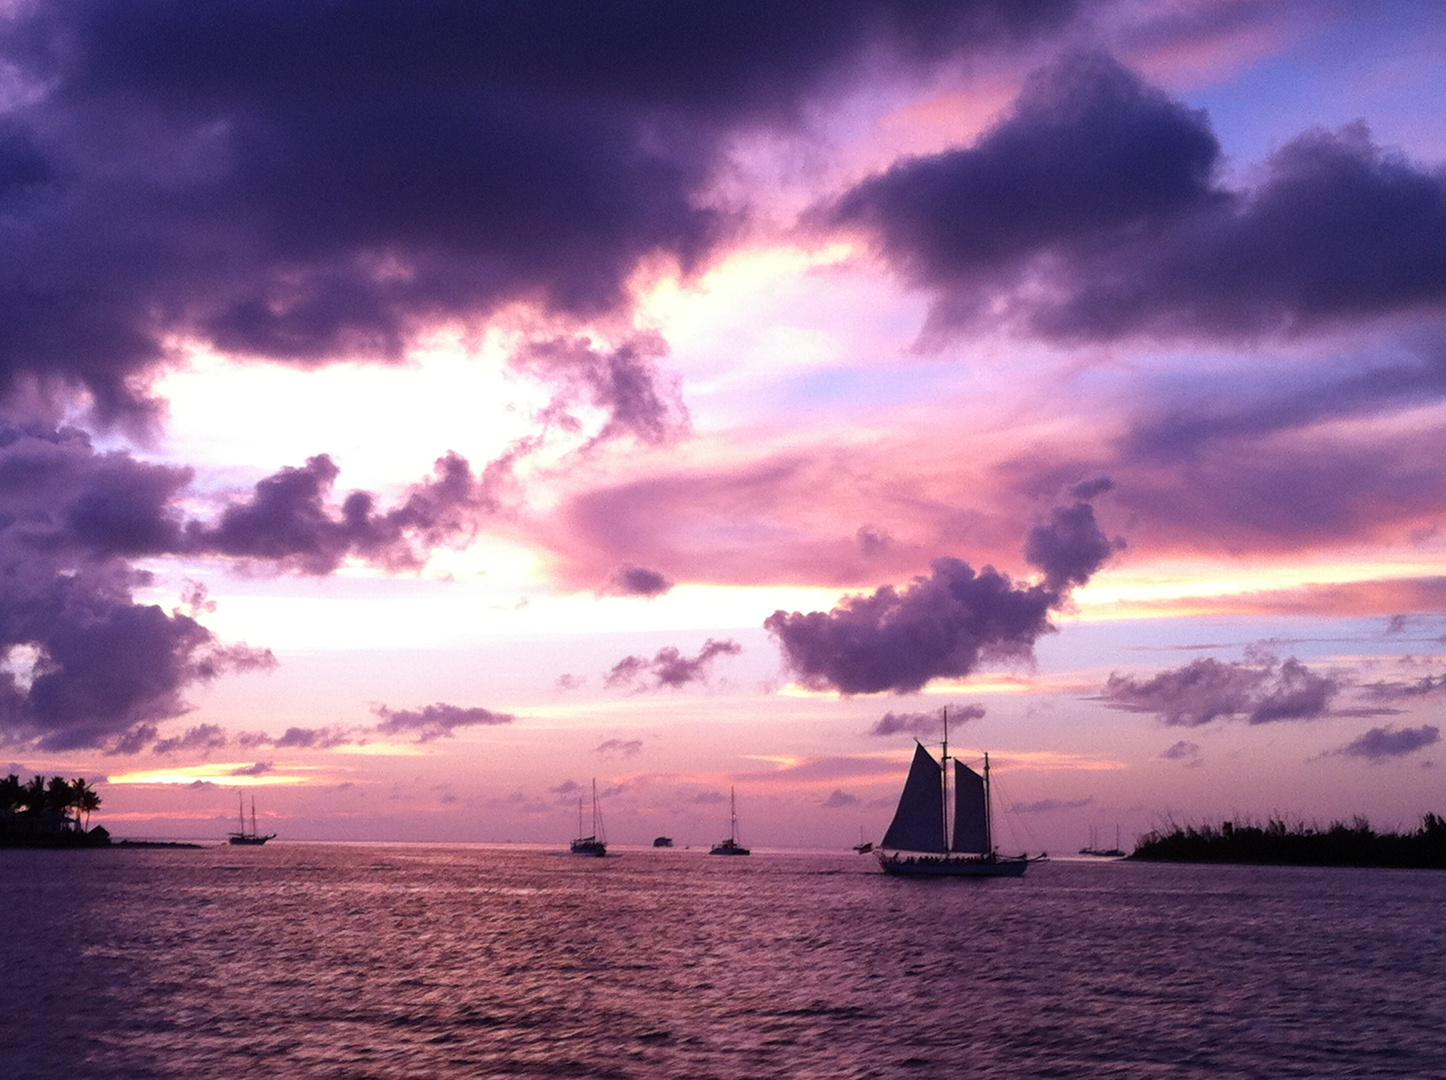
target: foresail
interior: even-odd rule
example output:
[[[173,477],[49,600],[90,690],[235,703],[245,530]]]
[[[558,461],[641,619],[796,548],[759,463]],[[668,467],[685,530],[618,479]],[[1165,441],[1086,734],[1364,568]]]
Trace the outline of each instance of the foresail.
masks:
[[[894,817],[881,843],[881,847],[895,850],[942,853],[946,850],[943,820],[942,774],[940,765],[922,745],[918,746]]]
[[[956,852],[986,852],[989,848],[987,821],[986,797],[983,778],[967,766],[955,760],[955,814],[952,850]]]

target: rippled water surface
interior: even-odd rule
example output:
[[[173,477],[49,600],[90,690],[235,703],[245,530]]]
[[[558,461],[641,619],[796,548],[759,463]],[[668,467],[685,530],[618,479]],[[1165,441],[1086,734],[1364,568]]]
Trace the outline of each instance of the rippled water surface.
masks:
[[[1035,866],[1022,881],[911,881],[882,877],[871,859],[847,855],[756,854],[749,859],[712,859],[696,851],[636,851],[596,861],[514,848],[275,844],[260,849],[0,851],[0,1075],[19,1078],[516,1077],[1440,1077],[1446,1073],[1446,873],[1062,862]]]

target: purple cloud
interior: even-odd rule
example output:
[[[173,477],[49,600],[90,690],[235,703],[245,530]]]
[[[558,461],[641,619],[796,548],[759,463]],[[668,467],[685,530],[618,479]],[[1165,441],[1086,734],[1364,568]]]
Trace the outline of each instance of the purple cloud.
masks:
[[[665,594],[672,589],[674,583],[662,574],[654,570],[628,565],[624,565],[614,572],[609,582],[611,591],[624,595],[631,595],[651,597]]]
[[[1183,762],[1186,767],[1197,767],[1204,763],[1201,754],[1201,747],[1195,743],[1182,740],[1177,742],[1159,754],[1160,759]]]
[[[228,775],[240,777],[250,777],[266,775],[274,770],[274,764],[270,762],[257,762],[249,766],[239,767],[231,771]]]
[[[418,742],[429,742],[442,737],[451,737],[455,729],[478,725],[501,725],[515,722],[516,716],[478,707],[463,707],[442,703],[436,703],[414,710],[396,710],[384,705],[374,705],[371,711],[381,719],[373,730],[384,736],[411,735]]]
[[[1305,133],[1273,155],[1257,187],[1237,192],[1218,183],[1222,153],[1204,114],[1173,101],[1108,56],[1087,53],[1068,57],[1033,77],[1007,117],[970,147],[906,161],[862,183],[813,217],[818,224],[865,229],[904,276],[935,293],[929,332],[942,336],[981,322],[1003,319],[1050,338],[1108,340],[1134,334],[1238,336],[1266,332],[1290,332],[1335,320],[1423,308],[1446,300],[1446,178],[1375,148],[1363,127]]]
[[[180,735],[157,740],[152,747],[153,752],[160,755],[166,755],[178,752],[199,752],[204,756],[212,750],[219,749],[227,745],[229,741],[227,734],[218,724],[203,724],[190,728]]]
[[[1026,561],[1045,572],[1047,587],[1062,594],[1072,587],[1085,584],[1110,556],[1127,547],[1122,538],[1107,538],[1097,525],[1092,505],[1080,500],[1069,507],[1054,507],[1048,522],[1033,526],[1028,533],[1025,552]],[[1081,486],[1081,490],[1097,490],[1100,482]]]
[[[905,733],[919,737],[930,737],[939,734],[942,729],[942,709],[928,712],[912,713],[900,713],[888,712],[870,727],[868,734],[876,736],[888,736],[901,733]],[[954,706],[948,710],[951,723],[960,724],[983,718],[987,714],[983,705],[971,704],[963,707]]]
[[[603,410],[609,417],[591,443],[595,444],[626,435],[648,444],[660,444],[687,428],[688,416],[676,381],[664,387],[656,363],[667,354],[667,344],[656,334],[638,335],[615,349],[598,349],[589,338],[536,340],[511,358],[516,369],[539,374],[560,387],[544,417],[573,430],[581,426],[569,411],[579,403]]]
[[[605,677],[605,685],[611,688],[633,684],[636,689],[680,688],[690,683],[707,681],[713,662],[719,656],[736,655],[742,652],[742,647],[735,641],[708,638],[696,657],[685,657],[678,648],[671,646],[660,649],[652,659],[635,655],[627,657],[615,664]]]
[[[616,754],[626,757],[636,756],[643,749],[643,741],[639,739],[630,740],[610,739],[603,742],[594,748],[594,752],[607,756]]]
[[[823,809],[838,809],[849,808],[861,805],[862,800],[856,796],[845,792],[841,789],[836,789],[820,804]]]
[[[849,596],[830,612],[792,613],[777,611],[763,623],[781,644],[785,662],[804,686],[817,690],[834,689],[844,694],[917,691],[935,678],[967,676],[984,663],[1027,658],[1039,636],[1054,631],[1048,613],[1063,603],[1071,586],[1083,583],[1122,542],[1109,540],[1100,530],[1087,502],[1053,510],[1050,520],[1029,530],[1026,557],[1046,574],[1043,584],[1019,584],[990,566],[976,573],[968,564],[953,558],[935,559],[930,577],[917,577],[901,591],[885,585],[869,596]]]
[[[1363,758],[1372,761],[1382,761],[1406,756],[1426,747],[1439,743],[1441,739],[1439,728],[1433,725],[1423,725],[1418,728],[1407,728],[1397,729],[1386,727],[1373,728],[1347,745],[1333,752],[1338,755]]]
[[[325,505],[339,470],[326,454],[311,457],[302,468],[287,468],[257,483],[251,500],[226,506],[214,526],[191,521],[185,530],[189,550],[269,562],[305,573],[323,575],[334,571],[349,554],[389,569],[414,568],[424,563],[426,551],[466,532],[480,506],[478,485],[466,460],[453,453],[437,461],[434,477],[414,486],[401,506],[385,513],[376,513],[372,494],[356,490],[346,497],[337,515]]]
[[[342,8],[312,0],[217,9],[183,2],[83,1],[24,6],[7,17],[0,58],[13,87],[0,135],[7,271],[0,288],[0,394],[32,374],[87,388],[104,416],[143,411],[135,376],[161,361],[175,336],[199,338],[223,351],[311,365],[339,356],[396,360],[423,322],[465,319],[523,299],[568,316],[592,316],[626,306],[629,280],[641,263],[659,256],[695,269],[734,227],[704,196],[738,132],[801,128],[809,105],[844,77],[888,57],[931,62],[1012,46],[1071,17],[1075,1],[838,0],[825,10],[801,0],[745,0],[727,5],[563,3],[510,7],[453,0],[359,0]]]
[[[1363,690],[1369,698],[1388,701],[1446,695],[1446,674],[1423,676],[1419,679],[1408,681],[1397,681],[1383,680],[1364,685]]]
[[[328,499],[338,471],[326,454],[311,458],[303,468],[287,468],[257,483],[251,498],[223,506],[213,523],[187,518],[190,470],[148,465],[122,452],[98,453],[87,434],[74,429],[0,423],[0,555],[9,571],[0,585],[0,651],[11,656],[10,670],[0,674],[0,733],[51,751],[92,747],[135,754],[156,740],[156,724],[186,712],[184,688],[227,672],[270,668],[276,661],[269,651],[221,643],[196,618],[213,609],[200,582],[187,581],[181,606],[169,612],[133,601],[134,591],[153,579],[130,562],[141,557],[210,555],[313,574],[329,573],[350,557],[390,569],[419,566],[433,547],[468,537],[477,515],[491,509],[499,462],[477,479],[464,459],[450,453],[392,509],[379,509],[369,492],[352,492],[333,510]],[[159,740],[160,753],[205,749],[205,732]]]
[[[1204,657],[1181,667],[1144,679],[1112,673],[1098,698],[1111,709],[1155,715],[1168,726],[1200,727],[1219,719],[1241,718],[1252,724],[1289,720],[1307,720],[1329,715],[1332,702],[1343,687],[1340,680],[1315,673],[1292,657],[1280,663],[1272,658],[1259,663],[1224,662]]]
[[[293,726],[287,728],[281,736],[271,741],[269,744],[279,749],[331,749],[339,746],[356,744],[362,741],[361,733],[356,729],[337,726],[327,726],[319,728],[305,728]]]
[[[1010,806],[1010,813],[1029,814],[1052,813],[1079,809],[1089,806],[1094,802],[1093,796],[1072,800],[1048,799],[1024,803],[1015,803]]]

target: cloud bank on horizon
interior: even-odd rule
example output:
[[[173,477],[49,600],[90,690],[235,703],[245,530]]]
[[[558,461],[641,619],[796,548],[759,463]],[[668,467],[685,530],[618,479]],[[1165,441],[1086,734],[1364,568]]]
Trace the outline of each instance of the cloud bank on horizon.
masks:
[[[0,16],[0,746],[199,758],[228,746],[312,754],[383,736],[427,741],[529,715],[510,701],[427,692],[384,700],[484,700],[500,706],[377,707],[372,723],[352,723],[359,702],[275,732],[233,731],[187,699],[227,674],[275,667],[265,641],[229,644],[208,628],[204,586],[168,609],[153,599],[165,576],[405,577],[484,539],[525,551],[527,588],[670,615],[712,588],[815,588],[845,597],[829,610],[775,611],[763,624],[796,682],[816,692],[908,695],[1003,664],[1028,663],[1059,619],[1117,573],[1148,582],[1120,601],[1119,615],[1435,619],[1446,610],[1446,474],[1438,459],[1446,428],[1446,135],[1321,44],[1331,19],[1418,44],[1445,26],[1427,7],[1308,15],[1253,1],[1182,0],[1164,10],[1092,0],[748,0],[722,5],[647,0],[514,6],[447,0],[202,4],[180,0],[22,0]],[[494,359],[517,400],[480,403],[473,431],[428,430],[430,476],[342,489],[346,456],[325,442],[281,459],[225,446],[226,460],[181,460],[168,450],[163,378],[207,355],[234,369],[413,366],[424,343],[443,333]],[[1411,714],[1414,723],[1339,737],[1339,757],[1401,761],[1437,743],[1419,713],[1440,699],[1446,661],[1431,643],[1386,675],[1359,658],[1251,656],[1111,674],[1091,707],[1205,732]],[[744,646],[698,616],[699,652],[651,643],[596,679],[602,691],[696,690]],[[1281,56],[1341,91],[1306,112],[1287,94],[1256,110]],[[379,444],[398,438],[403,404],[353,419]],[[902,702],[873,731],[927,731],[926,713]],[[1159,760],[1207,769],[1203,747],[1181,740]],[[639,739],[586,739],[603,757],[632,758]],[[581,709],[593,688],[550,671]],[[1150,589],[1198,573],[1228,584]],[[521,418],[506,434],[482,406]],[[1265,585],[1235,568],[1280,569]],[[841,787],[818,805],[854,806]]]

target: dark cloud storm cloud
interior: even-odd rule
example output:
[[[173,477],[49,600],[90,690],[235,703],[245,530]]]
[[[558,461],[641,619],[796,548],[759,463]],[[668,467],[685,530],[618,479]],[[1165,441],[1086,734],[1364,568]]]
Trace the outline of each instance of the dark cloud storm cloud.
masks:
[[[1392,701],[1441,696],[1446,696],[1446,674],[1423,675],[1416,680],[1381,680],[1365,685],[1363,691],[1367,697],[1385,701]]]
[[[849,596],[831,611],[806,613],[777,611],[763,623],[781,645],[785,663],[803,685],[816,690],[833,689],[845,694],[917,691],[935,678],[966,677],[982,664],[1028,657],[1037,638],[1054,630],[1048,616],[1067,599],[1069,587],[1084,583],[1120,545],[1100,530],[1088,502],[1054,509],[1049,520],[1029,530],[1026,557],[1045,574],[1042,584],[1022,584],[989,566],[978,571],[956,558],[936,559],[929,577],[917,577],[901,590],[885,585],[870,595]]]
[[[616,754],[626,757],[636,756],[644,748],[642,739],[624,740],[614,738],[606,740],[594,748],[594,752],[607,756]]]
[[[339,746],[356,744],[364,740],[364,732],[354,728],[339,726],[326,726],[319,728],[303,728],[296,725],[286,728],[282,735],[270,741],[270,745],[280,749],[331,749]]]
[[[883,58],[928,62],[1013,43],[1070,17],[1070,0],[936,0],[932,2],[748,0],[722,5],[643,0],[599,6],[587,0],[525,6],[446,0],[209,4],[180,0],[51,0],[14,6],[0,25],[0,59],[8,88],[0,132],[0,393],[31,374],[85,387],[112,419],[145,407],[142,375],[165,357],[168,338],[190,334],[224,351],[314,365],[338,357],[395,359],[422,322],[486,313],[514,300],[534,301],[556,313],[590,316],[625,304],[627,280],[642,261],[657,254],[696,267],[728,232],[730,221],[703,196],[738,131],[799,126],[813,97]]]
[[[160,755],[166,755],[179,752],[193,753],[200,752],[203,756],[211,751],[222,748],[228,744],[229,738],[223,728],[215,724],[203,724],[188,729],[179,735],[157,740],[152,747],[153,752]]]
[[[1217,720],[1242,719],[1251,724],[1319,718],[1330,714],[1332,703],[1344,686],[1339,679],[1315,672],[1294,658],[1278,661],[1270,658],[1259,662],[1225,662],[1203,657],[1179,668],[1168,670],[1147,679],[1113,673],[1097,699],[1112,709],[1154,715],[1169,726],[1199,727]]]
[[[632,595],[650,597],[662,595],[670,591],[674,583],[661,573],[651,569],[629,565],[624,565],[614,572],[609,581],[610,590],[623,595]]]
[[[1290,332],[1339,320],[1441,306],[1446,297],[1446,175],[1379,149],[1363,127],[1307,132],[1275,153],[1255,187],[1236,191],[1220,183],[1221,150],[1205,115],[1168,98],[1107,55],[1070,56],[1035,76],[1006,118],[969,148],[909,160],[865,181],[813,217],[820,224],[864,229],[877,239],[882,254],[908,278],[936,295],[930,331],[942,335],[983,321],[1003,319],[1036,334],[1064,340],[1109,340],[1140,333],[1221,336]]]
[[[170,611],[134,600],[154,579],[133,560],[159,556],[208,556],[310,574],[328,574],[350,557],[390,569],[419,566],[433,547],[467,536],[478,515],[489,509],[487,477],[475,478],[465,460],[453,454],[440,459],[433,475],[408,489],[396,507],[382,510],[369,492],[352,491],[334,509],[329,496],[339,470],[324,454],[258,482],[250,498],[223,505],[211,522],[189,517],[191,470],[148,464],[122,452],[98,452],[89,436],[77,429],[0,423],[0,676],[0,737],[53,750],[95,747],[133,754],[155,740],[155,724],[187,712],[183,689],[228,671],[268,668],[276,663],[270,652],[221,642],[195,618],[213,608],[199,583],[188,582],[181,606]],[[159,741],[159,753],[205,749],[205,727]]]
[[[384,705],[375,705],[372,710],[380,719],[373,730],[384,736],[409,735],[419,742],[429,742],[442,737],[450,737],[457,728],[481,725],[501,725],[515,722],[515,715],[496,712],[482,707],[462,707],[441,702],[412,710],[397,710]]]
[[[1426,747],[1438,744],[1441,739],[1439,728],[1433,725],[1423,725],[1418,728],[1397,728],[1383,727],[1373,728],[1347,745],[1334,752],[1339,755],[1362,758],[1373,761],[1382,761],[1406,756]]]
[[[887,712],[869,728],[868,734],[876,736],[888,736],[905,733],[918,737],[930,737],[938,735],[942,729],[942,711],[935,710],[927,712],[907,713]],[[949,718],[952,724],[960,724],[984,718],[986,711],[982,705],[972,704],[962,707],[950,707]]]
[[[742,646],[730,639],[720,640],[708,638],[696,656],[687,657],[675,646],[661,648],[651,659],[637,655],[631,655],[618,662],[605,676],[605,685],[612,687],[631,686],[637,690],[660,689],[664,687],[679,688],[694,682],[707,682],[713,663],[719,656],[736,655],[742,652]]]
[[[340,469],[324,454],[310,458],[302,468],[288,467],[256,484],[251,499],[226,506],[215,524],[188,523],[185,550],[265,561],[306,573],[324,575],[334,570],[350,555],[392,570],[421,566],[429,549],[466,534],[484,502],[467,460],[453,453],[437,461],[434,476],[413,487],[400,507],[378,514],[373,494],[358,490],[347,495],[337,513],[328,507],[330,493]]]

